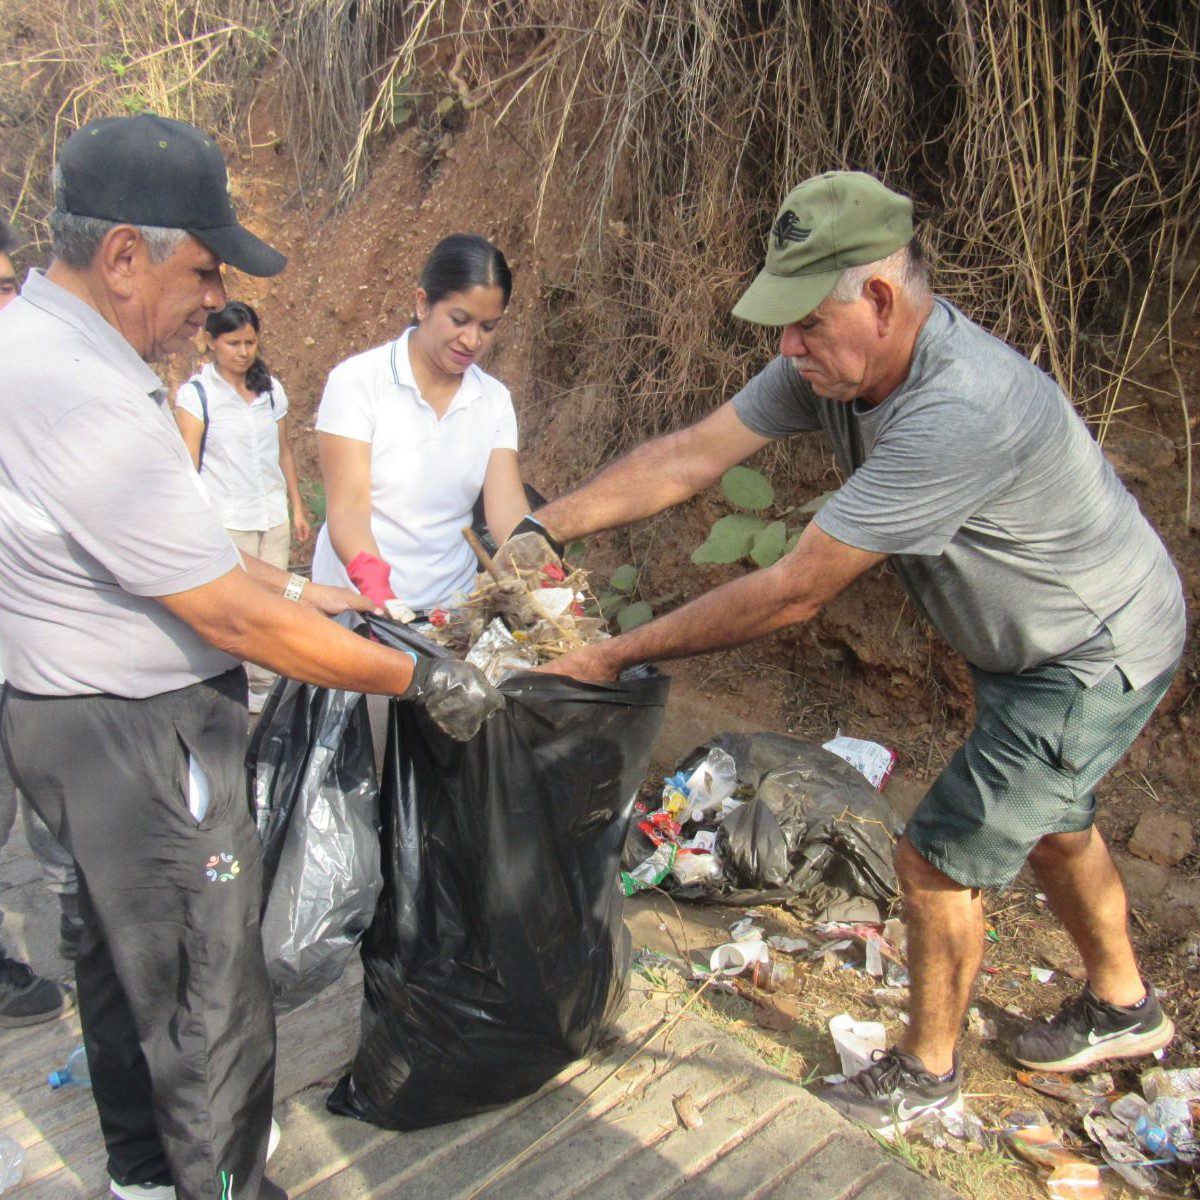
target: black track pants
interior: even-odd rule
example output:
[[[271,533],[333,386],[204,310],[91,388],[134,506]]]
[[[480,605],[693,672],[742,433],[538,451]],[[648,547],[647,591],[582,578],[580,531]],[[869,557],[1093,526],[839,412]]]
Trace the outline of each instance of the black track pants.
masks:
[[[201,684],[139,701],[102,695],[64,698],[35,697],[6,686],[0,713],[0,738],[16,783],[77,863],[85,931],[76,970],[80,1011],[96,1101],[114,1179],[123,1184],[173,1180],[180,1200],[256,1200],[262,1180],[273,1095],[274,1025],[258,923],[261,895],[260,845],[248,809],[243,763],[246,741],[245,678],[240,668]],[[189,811],[189,754],[200,765],[210,784],[210,808],[199,823]]]

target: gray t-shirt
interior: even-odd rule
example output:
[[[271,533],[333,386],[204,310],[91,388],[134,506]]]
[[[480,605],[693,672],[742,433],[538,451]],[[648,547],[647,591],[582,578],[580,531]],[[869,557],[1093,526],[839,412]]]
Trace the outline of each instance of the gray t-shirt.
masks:
[[[886,400],[874,407],[819,398],[785,358],[775,359],[731,401],[746,427],[770,438],[821,429],[827,433],[846,481],[814,518],[825,533],[850,546],[890,555],[908,592],[947,641],[971,663],[989,672],[1016,673],[1045,664],[1062,664],[1089,686],[1117,665],[1137,688],[1173,664],[1182,652],[1185,622],[1181,584],[1164,546],[1060,389],[1040,370],[939,297],[919,335],[908,377]]]
[[[237,661],[212,647],[153,598],[205,585],[241,564],[237,551],[218,521],[164,401],[162,383],[118,332],[89,306],[34,271],[20,296],[0,312],[0,644],[10,684],[24,691],[50,696],[108,693],[136,699],[180,688],[229,670]]]

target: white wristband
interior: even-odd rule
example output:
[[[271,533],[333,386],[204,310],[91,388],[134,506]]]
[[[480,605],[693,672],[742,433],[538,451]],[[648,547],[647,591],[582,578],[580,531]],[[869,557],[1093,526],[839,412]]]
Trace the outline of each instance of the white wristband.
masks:
[[[293,573],[289,578],[283,593],[285,599],[293,601],[299,601],[305,588],[307,581],[304,577]]]

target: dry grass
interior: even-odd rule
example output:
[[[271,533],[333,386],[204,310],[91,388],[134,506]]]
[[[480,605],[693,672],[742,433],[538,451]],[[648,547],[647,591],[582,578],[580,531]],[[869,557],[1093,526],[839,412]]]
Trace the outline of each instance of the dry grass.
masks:
[[[1200,8],[1186,0],[1140,0],[1116,6],[1089,0],[982,0],[896,5],[884,0],[816,0],[804,5],[731,0],[421,0],[411,6],[375,71],[355,136],[342,162],[343,196],[362,182],[374,138],[395,121],[397,93],[413,101],[448,92],[522,139],[537,164],[539,184],[530,223],[536,240],[549,205],[564,196],[591,207],[573,275],[548,281],[543,327],[548,388],[621,397],[621,403],[601,406],[579,459],[592,462],[708,410],[756,369],[771,345],[769,336],[732,321],[728,310],[761,258],[763,237],[783,190],[807,175],[832,166],[869,169],[916,196],[940,289],[1055,375],[1104,439],[1151,353],[1163,352],[1174,369],[1180,410],[1173,433],[1192,478],[1188,401],[1175,359],[1174,318],[1196,295],[1196,234],[1190,203],[1200,176]]]
[[[6,0],[0,51],[0,204],[39,245],[45,242],[45,218],[51,205],[47,178],[58,146],[77,127],[93,118],[149,110],[228,135],[234,132],[252,97],[256,78],[269,56],[276,12],[266,0]]]
[[[732,303],[761,260],[763,238],[782,192],[808,174],[833,167],[870,169],[915,196],[940,290],[1056,376],[1102,438],[1131,403],[1152,359],[1165,362],[1177,405],[1168,429],[1181,453],[1192,505],[1193,436],[1174,320],[1196,302],[1198,249],[1193,197],[1200,182],[1200,7],[1191,0],[933,0],[900,6],[887,0],[455,0],[229,0],[8,0],[0,47],[0,200],[37,237],[46,206],[43,178],[57,140],[89,116],[151,107],[236,136],[270,51],[279,50],[291,148],[303,176],[336,178],[344,200],[363,182],[380,135],[415,119],[435,128],[449,110],[486,120],[527,149],[538,180],[529,226],[536,242],[552,205],[588,212],[573,270],[542,282],[543,392],[622,401],[596,404],[578,458],[592,463],[711,409],[761,365],[772,338],[729,317]],[[781,482],[788,462],[776,451]]]
[[[382,93],[373,84],[373,75],[380,63],[392,4],[382,0],[297,0],[280,29],[278,45],[283,62],[283,94],[291,147],[307,170],[337,175],[353,151],[367,107]]]

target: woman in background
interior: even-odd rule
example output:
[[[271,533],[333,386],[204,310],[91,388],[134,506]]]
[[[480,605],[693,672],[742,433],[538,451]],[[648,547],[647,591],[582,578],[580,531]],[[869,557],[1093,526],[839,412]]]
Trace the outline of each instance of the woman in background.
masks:
[[[238,548],[284,569],[288,568],[292,534],[303,543],[311,531],[299,492],[297,472],[287,430],[288,400],[280,381],[271,375],[259,354],[260,319],[251,305],[234,300],[205,320],[205,337],[211,361],[181,387],[176,397],[176,421],[220,518]],[[247,663],[250,712],[260,711],[275,676],[262,667]]]
[[[416,321],[394,341],[352,357],[332,370],[318,412],[316,427],[327,505],[327,522],[318,536],[313,563],[314,582],[354,586],[378,605],[396,597],[416,613],[452,604],[456,594],[470,591],[477,568],[475,556],[461,534],[481,493],[488,530],[499,545],[529,510],[517,462],[517,424],[509,389],[478,366],[493,342],[511,296],[511,272],[501,251],[481,236],[456,234],[440,241],[423,267],[415,296]]]

